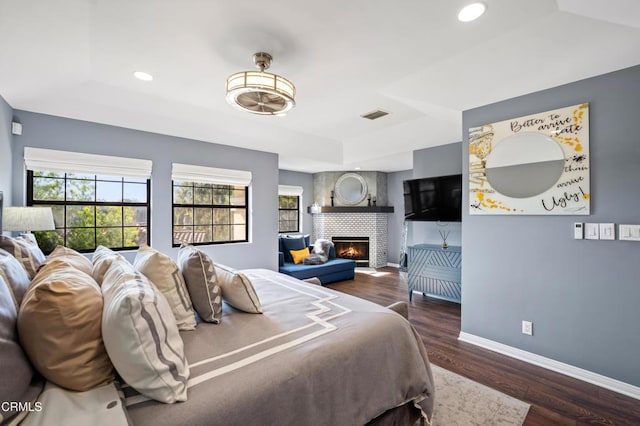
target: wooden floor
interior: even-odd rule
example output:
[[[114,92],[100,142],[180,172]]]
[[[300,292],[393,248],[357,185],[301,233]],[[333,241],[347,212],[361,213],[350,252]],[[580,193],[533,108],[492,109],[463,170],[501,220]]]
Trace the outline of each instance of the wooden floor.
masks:
[[[459,304],[432,299],[415,293],[410,306],[410,321],[421,335],[432,363],[532,404],[524,425],[575,425],[592,424],[615,425],[640,425],[640,401],[582,381],[493,352],[458,340],[461,313]],[[336,290],[357,296],[385,306],[397,301],[408,301],[407,287],[395,268],[379,268],[376,273],[357,272],[355,280],[335,283],[326,286]]]

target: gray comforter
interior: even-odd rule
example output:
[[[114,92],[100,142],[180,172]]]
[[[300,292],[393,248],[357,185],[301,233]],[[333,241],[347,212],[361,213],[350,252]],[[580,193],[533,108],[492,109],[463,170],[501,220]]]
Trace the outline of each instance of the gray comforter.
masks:
[[[263,315],[243,313],[226,305],[221,325],[200,323],[195,331],[181,332],[191,372],[187,401],[170,405],[149,401],[129,388],[125,389],[127,407],[134,424],[165,425],[363,425],[377,418],[384,424],[396,407],[413,410],[424,418],[431,417],[433,406],[433,381],[427,356],[419,336],[406,320],[392,311],[369,302],[268,270],[243,270],[251,280],[263,306]]]

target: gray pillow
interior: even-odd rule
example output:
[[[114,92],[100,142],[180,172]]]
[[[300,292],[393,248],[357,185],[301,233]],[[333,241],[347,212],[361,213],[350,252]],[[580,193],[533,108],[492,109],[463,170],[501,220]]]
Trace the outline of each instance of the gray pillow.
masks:
[[[180,247],[177,258],[177,264],[184,277],[191,300],[196,311],[203,321],[215,323],[220,323],[222,315],[222,295],[220,287],[217,282],[215,267],[213,262],[207,254],[192,246],[187,245]]]
[[[25,402],[34,400],[40,390],[35,386],[30,386],[33,373],[32,367],[18,341],[18,335],[16,330],[17,312],[13,298],[8,284],[0,275],[0,402],[9,401]],[[0,423],[3,423],[14,416],[19,412],[9,408],[8,412],[0,409]]]
[[[330,250],[335,246],[331,241],[324,239],[317,239],[314,244],[313,249],[313,253],[308,257],[304,259],[303,263],[306,264],[316,265],[325,263],[328,261]]]

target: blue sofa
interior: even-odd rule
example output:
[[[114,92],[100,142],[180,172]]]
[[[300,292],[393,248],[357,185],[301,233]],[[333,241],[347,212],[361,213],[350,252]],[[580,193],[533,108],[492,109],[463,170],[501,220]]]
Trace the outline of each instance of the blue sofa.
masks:
[[[309,243],[309,235],[279,236],[279,272],[289,275],[302,280],[314,277],[318,278],[322,284],[345,280],[354,279],[355,275],[355,261],[348,259],[337,258],[334,248],[332,246],[327,262],[319,265],[294,264],[291,256],[289,250],[298,250],[307,247],[312,251],[312,247]]]

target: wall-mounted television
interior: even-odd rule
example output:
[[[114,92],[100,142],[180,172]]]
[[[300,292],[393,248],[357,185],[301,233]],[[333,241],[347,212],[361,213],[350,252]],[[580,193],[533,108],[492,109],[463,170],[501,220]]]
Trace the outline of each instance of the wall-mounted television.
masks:
[[[461,222],[462,186],[462,174],[453,175],[407,180],[403,182],[404,192],[405,220],[420,221],[434,221],[457,222]]]

